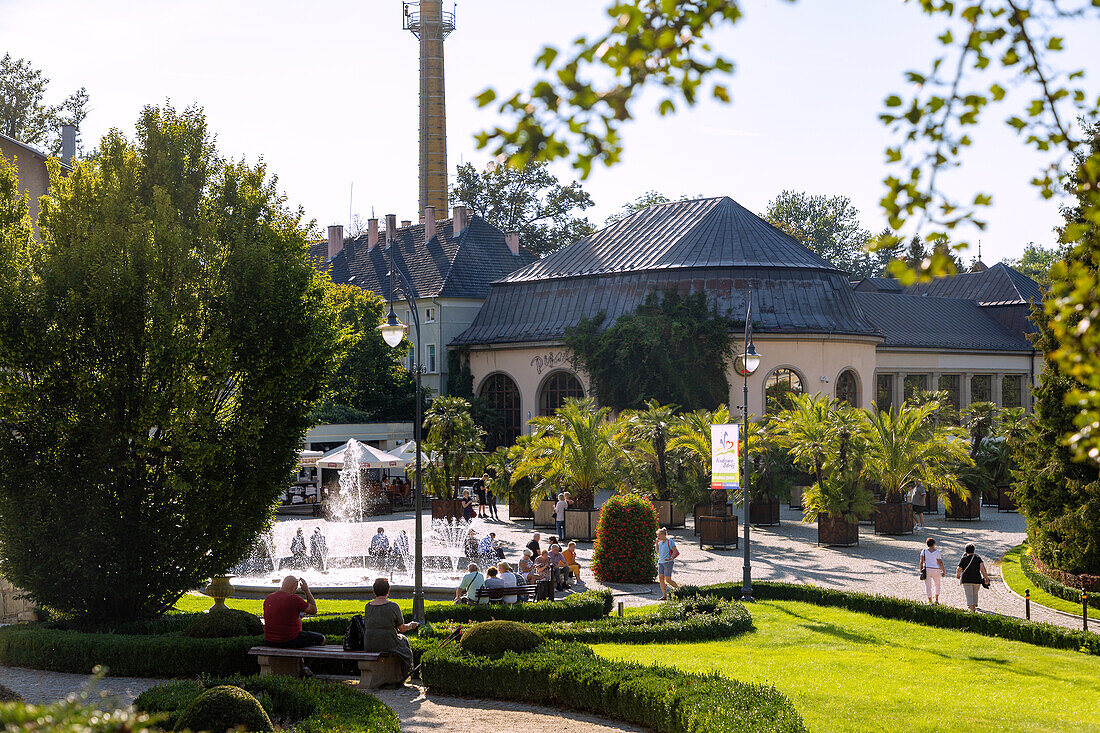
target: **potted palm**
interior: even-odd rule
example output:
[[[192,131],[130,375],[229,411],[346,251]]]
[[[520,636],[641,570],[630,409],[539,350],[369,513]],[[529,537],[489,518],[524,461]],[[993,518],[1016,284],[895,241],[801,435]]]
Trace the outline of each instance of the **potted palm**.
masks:
[[[868,473],[879,485],[885,498],[875,506],[875,533],[880,534],[904,534],[913,532],[915,524],[912,505],[906,500],[909,487],[918,482],[942,496],[948,505],[965,498],[966,490],[954,472],[957,465],[968,463],[965,434],[961,429],[937,420],[936,415],[939,405],[933,401],[918,406],[903,405],[897,410],[867,410],[870,425],[867,463]]]
[[[460,518],[462,514],[459,497],[460,481],[471,455],[483,450],[482,439],[484,433],[475,423],[470,412],[470,402],[458,397],[437,397],[431,404],[425,416],[424,427],[427,431],[424,448],[435,457],[427,473],[438,498],[432,499],[432,518]]]
[[[491,476],[491,488],[499,498],[508,500],[509,519],[533,519],[531,501],[533,490],[533,483],[529,478],[513,482],[515,466],[522,456],[523,444],[528,436],[519,436],[515,444],[508,447],[500,446],[490,456],[487,469]]]
[[[996,438],[995,458],[993,464],[993,483],[996,488],[998,511],[1017,512],[1017,505],[1012,493],[1012,473],[1016,466],[1015,456],[1026,432],[1027,424],[1023,408],[1009,408],[1001,411]]]
[[[658,514],[659,525],[665,527],[684,526],[685,518],[683,508],[675,504],[672,499],[669,457],[669,440],[673,437],[672,428],[678,422],[675,405],[662,405],[656,400],[647,400],[645,410],[628,410],[621,415],[619,435],[624,449],[633,463],[649,473],[646,483],[653,486],[653,496],[651,500]]]
[[[611,487],[611,468],[617,461],[614,428],[608,417],[611,411],[607,408],[597,408],[592,397],[581,400],[569,398],[554,416],[537,417],[531,420],[532,432],[513,475],[515,480],[530,477],[539,493],[554,492],[560,487],[570,493],[573,505],[566,513],[566,535],[573,539],[590,540],[595,538],[598,510],[594,508],[595,491]]]
[[[669,442],[669,449],[679,456],[681,463],[690,466],[690,472],[697,482],[692,501],[695,534],[700,534],[701,517],[729,517],[735,523],[726,489],[713,489],[710,478],[711,444],[711,425],[729,423],[730,417],[728,409],[721,405],[716,411],[702,409],[680,415],[678,420],[671,428],[672,436]]]
[[[993,433],[996,423],[998,409],[992,402],[984,401],[973,403],[961,411],[962,424],[970,436],[970,464],[957,466],[955,471],[967,491],[963,498],[945,507],[945,518],[949,520],[975,520],[980,519],[983,494],[993,488],[992,475],[991,471],[994,454],[991,443],[987,440]]]
[[[833,546],[850,546],[858,544],[858,515],[870,507],[870,494],[863,480],[863,457],[866,450],[868,426],[864,413],[822,395],[795,395],[790,398],[790,406],[775,417],[774,432],[777,444],[788,452],[797,467],[809,474],[812,482],[803,496],[804,522],[818,522],[818,543]]]
[[[750,418],[748,430],[748,446],[750,481],[750,492],[749,519],[753,524],[771,526],[780,524],[780,502],[789,500],[794,483],[795,473],[791,466],[786,452],[775,440],[771,430],[772,421],[753,423]]]

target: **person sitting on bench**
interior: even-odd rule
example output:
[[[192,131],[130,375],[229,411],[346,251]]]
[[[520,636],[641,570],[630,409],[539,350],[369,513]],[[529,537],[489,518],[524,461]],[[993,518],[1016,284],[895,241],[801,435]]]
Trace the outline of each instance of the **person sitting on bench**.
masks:
[[[555,544],[550,547],[548,554],[548,558],[551,569],[550,577],[555,581],[555,588],[559,590],[564,590],[566,586],[565,581],[567,566],[566,560],[559,545]]]
[[[264,630],[265,643],[270,646],[285,648],[300,648],[324,645],[326,640],[323,634],[302,629],[301,615],[315,615],[317,611],[316,603],[305,579],[299,579],[291,574],[283,579],[279,590],[267,596],[263,604]],[[305,597],[298,596],[296,592],[300,587]]]
[[[486,573],[487,577],[483,585],[484,589],[503,588],[505,584],[502,579],[498,576],[498,567],[491,566],[487,568]]]
[[[405,624],[399,605],[388,599],[390,584],[386,578],[377,578],[373,584],[375,598],[367,603],[364,612],[364,651],[371,652],[396,654],[401,660],[403,676],[407,676],[412,667],[413,657],[408,639],[403,633],[416,629],[418,625],[415,620]]]
[[[525,583],[529,582],[529,577],[535,568],[532,552],[530,549],[525,549],[521,559],[518,564],[519,576]]]
[[[483,586],[485,578],[479,571],[477,563],[470,563],[468,567],[468,573],[464,575],[456,589],[455,604],[477,604],[477,590]]]
[[[565,560],[567,569],[578,582],[580,581],[580,569],[579,562],[576,555],[576,543],[571,541],[562,553]]]
[[[510,564],[504,561],[500,561],[497,566],[499,573],[499,578],[504,586],[514,588],[519,585],[517,576],[512,572]],[[506,604],[513,604],[518,602],[518,594],[506,594],[503,599]]]

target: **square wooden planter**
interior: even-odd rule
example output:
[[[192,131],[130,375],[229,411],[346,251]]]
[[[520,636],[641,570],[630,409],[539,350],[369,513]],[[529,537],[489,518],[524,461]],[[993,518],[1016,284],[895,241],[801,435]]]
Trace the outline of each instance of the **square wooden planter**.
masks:
[[[876,534],[899,535],[914,533],[915,517],[912,504],[908,502],[878,502],[875,506],[875,517],[874,521]]]
[[[533,519],[533,514],[529,505],[530,504],[515,503],[509,500],[508,506],[509,520]]]
[[[788,503],[788,508],[794,510],[802,510],[803,508],[802,499],[805,492],[809,487],[807,486],[794,486],[791,490],[791,494]]]
[[[999,493],[999,489],[992,489],[982,492],[981,502],[983,506],[999,507],[999,503],[998,499]]]
[[[700,528],[700,519],[705,516],[732,516],[732,507],[729,503],[719,504],[718,505],[708,502],[695,504],[693,512],[694,520],[694,526],[693,533],[699,536]]]
[[[653,500],[652,503],[657,511],[659,526],[668,528],[685,526],[686,522],[685,512],[670,501],[664,500]]]
[[[589,510],[575,509],[567,509],[565,513],[565,535],[570,540],[591,541],[595,539],[600,510],[596,509]],[[562,541],[566,538],[558,538]]]
[[[449,518],[454,519],[461,518],[462,514],[461,504],[461,500],[443,499],[431,499],[431,513],[432,519],[445,519]]]
[[[951,507],[945,506],[945,519],[949,520],[964,521],[971,521],[980,520],[981,510],[981,498],[972,492],[967,495],[966,501],[955,499]]]
[[[763,526],[775,526],[780,524],[780,502],[777,498],[773,500],[757,501],[751,502],[749,508],[749,517],[752,524]]]
[[[938,497],[936,493],[932,491],[928,491],[926,495],[926,503],[924,509],[924,514],[939,514],[939,506]]]
[[[699,517],[699,528],[700,548],[707,546],[716,547],[738,547],[738,517],[729,515],[723,516],[709,516],[705,515]]]
[[[556,527],[554,506],[556,502],[543,499],[538,505],[535,510],[533,520],[533,527]]]
[[[1008,486],[997,487],[997,507],[999,512],[1015,512],[1019,509],[1014,498],[1012,488]]]
[[[855,546],[859,544],[859,522],[850,522],[843,517],[834,518],[824,514],[818,514],[817,520],[818,528],[818,544],[830,546]]]

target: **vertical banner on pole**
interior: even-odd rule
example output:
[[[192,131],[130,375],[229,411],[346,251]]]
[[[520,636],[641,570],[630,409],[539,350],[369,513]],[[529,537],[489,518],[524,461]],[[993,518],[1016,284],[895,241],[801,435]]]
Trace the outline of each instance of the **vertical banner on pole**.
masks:
[[[711,425],[711,441],[712,455],[711,466],[712,476],[711,489],[716,490],[740,490],[739,433],[739,425],[735,424]]]

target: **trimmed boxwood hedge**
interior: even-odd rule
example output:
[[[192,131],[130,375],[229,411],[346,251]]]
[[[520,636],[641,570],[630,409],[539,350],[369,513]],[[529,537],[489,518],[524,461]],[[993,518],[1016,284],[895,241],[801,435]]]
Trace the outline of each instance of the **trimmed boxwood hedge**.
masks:
[[[880,617],[908,621],[944,628],[961,630],[1019,641],[1045,647],[1076,650],[1093,655],[1100,655],[1100,635],[1001,615],[970,612],[938,604],[930,604],[892,597],[829,589],[802,584],[762,581],[753,584],[754,598],[762,599],[802,601],[818,605],[836,607]],[[684,586],[672,593],[674,597],[683,599],[700,595],[735,600],[741,597],[741,582],[700,587]]]
[[[134,708],[141,712],[166,715],[164,725],[170,729],[174,726],[181,712],[205,690],[224,685],[240,687],[256,697],[274,721],[293,721],[280,729],[305,733],[347,732],[352,733],[399,733],[399,721],[395,713],[377,698],[344,685],[280,676],[247,676],[221,679],[188,680],[151,688],[135,698]]]
[[[1029,549],[1025,544],[1020,553],[1020,567],[1025,576],[1039,588],[1056,597],[1072,602],[1081,603],[1082,590],[1068,586],[1042,573],[1036,566]],[[1100,592],[1091,592],[1088,597],[1088,606],[1095,608],[1100,608]]]
[[[577,709],[640,725],[660,733],[738,733],[744,731],[771,731],[793,733],[807,730],[802,719],[790,700],[770,685],[745,684],[716,675],[685,674],[674,669],[610,661],[595,656],[589,648],[581,644],[549,643],[532,652],[517,654],[509,652],[495,658],[471,655],[453,646],[425,651],[421,678],[432,691],[472,697],[491,698]]]

